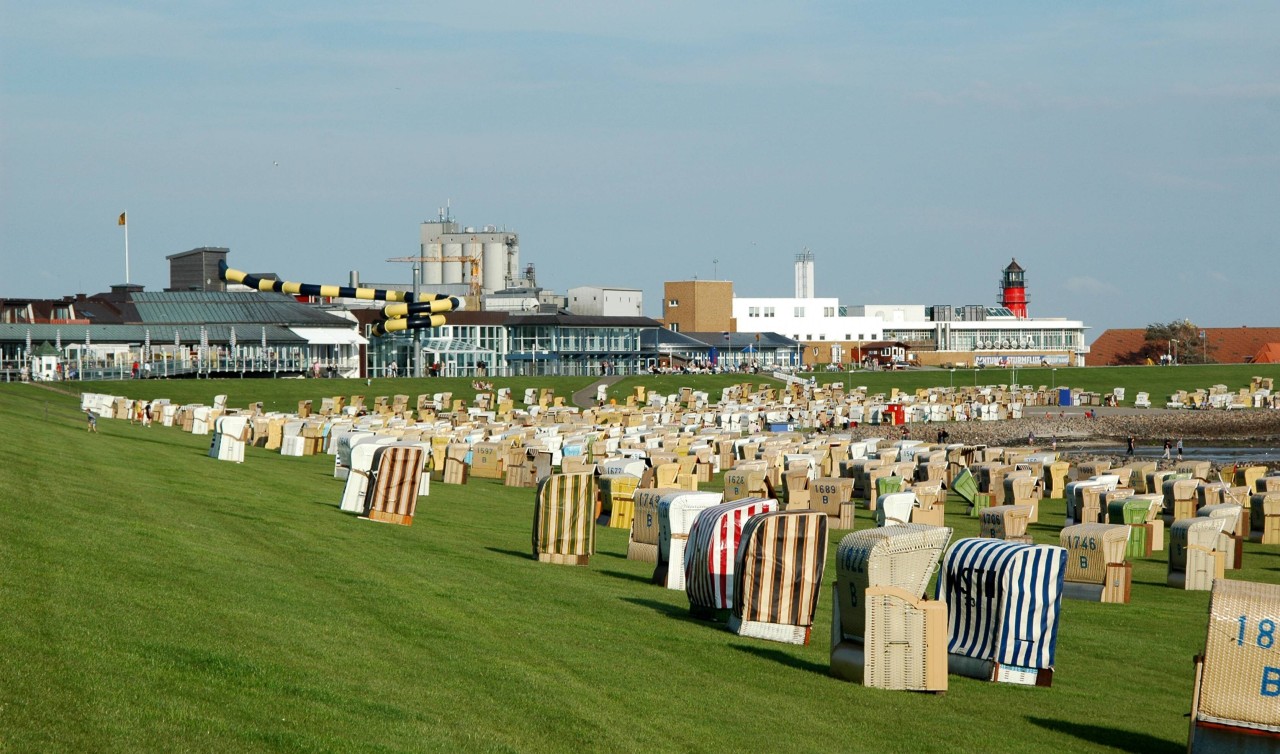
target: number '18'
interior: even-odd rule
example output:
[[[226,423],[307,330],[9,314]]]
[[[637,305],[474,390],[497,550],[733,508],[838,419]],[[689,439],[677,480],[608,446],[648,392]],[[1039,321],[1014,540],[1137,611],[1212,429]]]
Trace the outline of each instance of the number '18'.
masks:
[[[1276,622],[1269,618],[1258,621],[1258,634],[1255,641],[1258,647],[1264,649],[1271,649],[1275,643]],[[1241,614],[1238,618],[1239,627],[1237,641],[1237,646],[1243,646],[1245,639],[1247,616]]]

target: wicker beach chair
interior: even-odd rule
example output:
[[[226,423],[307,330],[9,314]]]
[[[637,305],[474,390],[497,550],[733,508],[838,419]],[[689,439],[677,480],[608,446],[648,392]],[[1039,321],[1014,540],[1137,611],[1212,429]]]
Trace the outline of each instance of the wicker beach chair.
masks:
[[[925,598],[925,591],[952,534],[950,528],[908,524],[853,532],[842,539],[836,554],[837,575],[832,617],[831,675],[842,679],[881,689],[945,692],[947,688],[947,604]]]
[[[1119,500],[1108,501],[1108,523],[1116,525],[1126,525],[1130,527],[1125,554],[1129,558],[1148,557],[1151,553],[1151,544],[1150,531],[1147,521],[1152,501],[1131,497]]]
[[[743,529],[748,519],[755,515],[778,510],[778,501],[766,498],[746,498],[705,508],[699,511],[689,528],[683,563],[683,577],[692,615],[699,618],[725,619],[733,605],[735,583],[735,560]]]
[[[725,473],[724,490],[724,498],[726,502],[753,497],[775,498],[774,488],[765,469],[761,467],[753,466],[749,468],[736,467]]]
[[[1220,550],[1222,532],[1228,521],[1221,518],[1196,517],[1175,521],[1170,530],[1169,560],[1167,582],[1169,586],[1180,589],[1210,591],[1215,580],[1223,578],[1225,567],[1225,553]]]
[[[916,505],[916,498],[913,492],[889,492],[880,495],[875,506],[877,526],[882,527],[886,526],[906,524],[912,522],[912,515]]]
[[[680,491],[673,488],[637,488],[633,493],[633,516],[628,541],[627,559],[657,564],[659,557],[660,528],[658,507],[663,497]]]
[[[1280,750],[1280,706],[1276,700],[1280,693],[1280,670],[1276,661],[1276,616],[1280,614],[1280,586],[1232,580],[1214,582],[1210,601],[1205,653],[1195,658],[1195,679],[1192,703],[1188,751],[1208,754],[1223,752],[1272,752]]]
[[[1126,561],[1126,549],[1131,530],[1128,525],[1088,523],[1064,527],[1060,534],[1060,545],[1067,550],[1066,571],[1064,576],[1063,597],[1066,598],[1107,603],[1129,603],[1132,574],[1131,564]]]
[[[214,424],[215,428],[208,455],[212,458],[239,463],[243,463],[245,450],[245,437],[248,431],[249,416],[220,416]]]
[[[542,562],[571,565],[587,565],[595,547],[595,486],[593,474],[582,473],[578,474],[551,474],[538,482],[533,523],[532,549],[534,557]]]
[[[1243,506],[1233,503],[1220,503],[1203,506],[1197,513],[1197,517],[1222,518],[1225,522],[1217,549],[1224,553],[1224,569],[1229,570],[1236,570],[1242,567],[1242,545],[1247,536],[1248,521]]]
[[[936,595],[948,604],[949,672],[987,680],[1048,687],[1052,682],[1061,595],[1063,588],[1067,551],[1059,546],[1029,545],[990,539],[966,538],[955,543],[946,554],[938,581]]]
[[[1250,540],[1264,544],[1280,544],[1280,491],[1258,492],[1251,496],[1250,512],[1251,526]]]
[[[658,504],[658,556],[652,581],[669,589],[684,590],[686,585],[685,556],[691,527],[701,511],[721,504],[723,498],[719,493],[680,491],[663,495]]]
[[[749,518],[743,528],[735,558],[736,581],[728,629],[741,635],[794,644],[808,644],[820,590],[827,552],[828,517],[824,512],[813,510],[763,512]]]
[[[597,523],[610,528],[631,529],[634,516],[634,496],[640,481],[640,476],[628,474],[601,474],[596,477],[598,499],[596,507],[597,513]]]
[[[1022,543],[1031,544],[1032,540],[1027,532],[1032,506],[1026,505],[1003,505],[989,507],[982,511],[980,518],[980,537]]]
[[[369,480],[361,512],[364,517],[371,520],[404,525],[411,525],[420,491],[420,485],[427,451],[419,445],[409,444],[392,444],[374,447]]]

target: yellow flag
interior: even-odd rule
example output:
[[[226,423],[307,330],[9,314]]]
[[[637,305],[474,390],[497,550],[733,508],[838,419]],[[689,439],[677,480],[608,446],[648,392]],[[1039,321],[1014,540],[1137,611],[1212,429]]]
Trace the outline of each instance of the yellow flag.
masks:
[[[118,223],[119,226],[126,226],[126,213],[122,212],[119,216]]]

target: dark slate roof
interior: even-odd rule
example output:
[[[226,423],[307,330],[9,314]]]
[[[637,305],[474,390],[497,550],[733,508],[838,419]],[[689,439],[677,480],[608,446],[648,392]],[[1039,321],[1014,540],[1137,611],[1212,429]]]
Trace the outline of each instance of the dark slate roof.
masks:
[[[708,350],[712,347],[707,343],[679,332],[664,328],[644,329],[640,334],[640,341],[642,349],[646,351],[663,350]]]
[[[94,324],[123,324],[124,320],[123,312],[119,302],[104,299],[88,298],[74,303],[77,316],[90,320]]]
[[[740,349],[745,348],[749,345],[759,348],[770,349],[802,347],[803,343],[773,332],[752,333],[748,332],[731,332],[727,341],[723,332],[688,332],[683,334],[709,345],[721,348]]]
[[[225,254],[229,252],[229,247],[200,247],[189,250],[165,256],[166,260],[171,260],[199,254],[210,253],[221,253]]]
[[[1011,262],[1005,269],[1006,272],[1024,272],[1025,270],[1016,262],[1016,258],[1013,258]]]
[[[506,321],[506,325],[549,325],[591,327],[623,327],[656,328],[661,327],[661,323],[647,317],[623,317],[559,314],[512,314]]]
[[[278,293],[181,291],[183,292],[142,292],[132,294],[132,301],[140,322],[148,325],[165,324],[275,324],[287,326],[326,327],[351,327],[350,321],[298,301],[287,295]]]

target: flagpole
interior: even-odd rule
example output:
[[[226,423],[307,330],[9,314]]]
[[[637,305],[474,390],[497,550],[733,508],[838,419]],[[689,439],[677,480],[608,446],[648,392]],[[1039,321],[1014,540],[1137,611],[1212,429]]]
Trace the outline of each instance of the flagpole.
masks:
[[[125,263],[126,278],[125,279],[126,284],[130,284],[129,253],[127,215],[127,211],[120,216],[124,219],[124,241]]]

